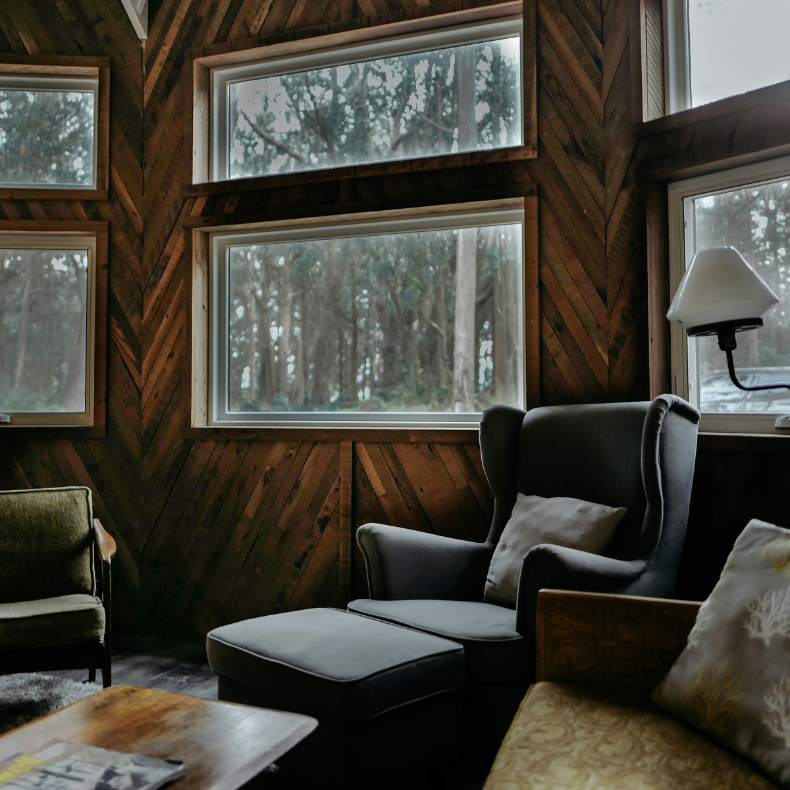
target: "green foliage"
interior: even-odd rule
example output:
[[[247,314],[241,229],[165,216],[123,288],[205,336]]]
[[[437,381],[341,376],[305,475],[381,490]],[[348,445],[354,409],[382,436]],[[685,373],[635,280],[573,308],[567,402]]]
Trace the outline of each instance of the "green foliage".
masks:
[[[94,117],[94,95],[90,93],[0,89],[0,183],[40,184],[89,185],[93,183]]]
[[[85,396],[85,343],[87,284],[87,252],[70,250],[0,249],[0,412],[38,412],[83,411]]]
[[[238,178],[264,174],[444,154],[453,152],[518,145],[521,141],[520,90],[520,65],[516,38],[470,45],[236,83],[229,85],[230,147],[230,178]],[[463,93],[472,95],[474,139],[463,140],[461,110]],[[471,81],[462,79],[458,65],[461,57],[471,57],[474,67]]]
[[[336,411],[451,412],[456,299],[454,283],[457,231],[441,230],[233,247],[229,254],[229,387],[231,411]],[[477,233],[477,299],[473,308],[479,351],[475,372],[475,408],[482,409],[496,401],[519,402],[514,382],[520,370],[517,343],[502,345],[494,354],[495,328],[505,323],[510,337],[515,337],[518,325],[515,291],[520,280],[521,241],[519,225],[481,227]]]

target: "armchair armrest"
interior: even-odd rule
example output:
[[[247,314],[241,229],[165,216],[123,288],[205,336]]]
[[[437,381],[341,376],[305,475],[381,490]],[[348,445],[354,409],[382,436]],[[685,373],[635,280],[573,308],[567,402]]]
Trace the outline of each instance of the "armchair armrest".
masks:
[[[689,633],[695,621],[700,603],[597,593],[551,590],[541,590],[537,602],[537,680],[624,686],[646,691],[652,690],[666,673],[685,647]]]
[[[359,528],[356,539],[364,557],[371,597],[380,600],[415,599],[482,600],[487,573],[494,547],[489,544],[466,541],[380,524],[366,524]]]
[[[93,518],[95,541],[99,551],[102,561],[109,564],[116,553],[116,542],[103,527],[99,519]]]
[[[647,563],[643,560],[624,561],[551,544],[541,544],[531,549],[524,558],[519,583],[517,602],[517,630],[529,640],[534,640],[535,620],[538,592],[546,588],[608,592],[616,592],[635,580],[647,569]]]

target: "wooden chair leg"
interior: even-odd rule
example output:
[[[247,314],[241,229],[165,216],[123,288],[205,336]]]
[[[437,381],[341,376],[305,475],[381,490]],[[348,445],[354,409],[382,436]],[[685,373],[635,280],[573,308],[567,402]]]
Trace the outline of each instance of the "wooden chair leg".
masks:
[[[94,668],[90,668],[89,671],[89,682],[91,683],[95,683],[96,679],[96,669]]]
[[[112,657],[110,644],[105,643],[104,655],[102,665],[102,676],[103,688],[107,688],[111,686],[112,682],[112,676],[111,663]]]

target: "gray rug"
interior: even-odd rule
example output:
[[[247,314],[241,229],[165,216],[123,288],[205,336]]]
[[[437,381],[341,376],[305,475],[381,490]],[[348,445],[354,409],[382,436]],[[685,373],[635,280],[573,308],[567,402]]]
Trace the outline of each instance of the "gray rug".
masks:
[[[96,683],[84,683],[68,679],[42,674],[29,673],[4,676],[0,676],[0,735],[48,713],[84,698],[101,690],[102,686]]]

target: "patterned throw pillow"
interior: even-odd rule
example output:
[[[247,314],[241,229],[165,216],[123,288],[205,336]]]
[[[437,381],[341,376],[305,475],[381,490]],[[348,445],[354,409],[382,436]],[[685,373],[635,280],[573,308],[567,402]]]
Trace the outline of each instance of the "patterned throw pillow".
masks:
[[[651,696],[654,701],[683,720],[700,729],[750,760],[785,787],[790,788],[790,531],[753,519],[737,540],[716,586],[701,608],[685,649]]]

